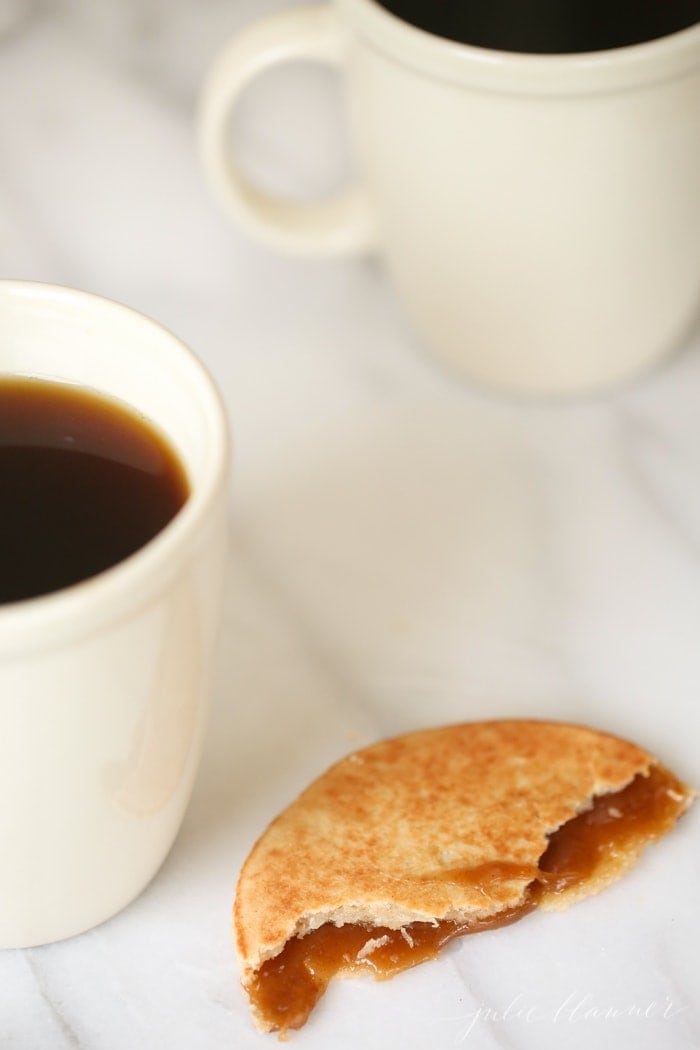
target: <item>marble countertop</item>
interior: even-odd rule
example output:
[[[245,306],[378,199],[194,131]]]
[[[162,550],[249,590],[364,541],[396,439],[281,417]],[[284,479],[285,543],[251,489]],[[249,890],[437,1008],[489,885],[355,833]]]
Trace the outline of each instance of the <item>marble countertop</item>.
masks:
[[[305,783],[346,751],[386,735],[443,722],[509,715],[580,720],[624,735],[655,751],[683,777],[700,785],[700,337],[655,375],[614,395],[567,404],[522,403],[481,393],[446,375],[418,346],[374,261],[304,262],[279,257],[252,243],[222,218],[205,184],[194,145],[194,111],[204,70],[228,35],[281,0],[0,0],[0,274],[79,286],[138,307],[182,336],[206,362],[223,390],[235,436],[228,592],[211,723],[195,793],[178,841],[154,882],[125,912],[85,936],[35,950],[0,953],[0,1047],[4,1050],[217,1050],[277,1045],[254,1031],[238,983],[228,921],[237,870],[256,836]],[[516,926],[455,944],[441,959],[390,982],[338,981],[293,1043],[305,1048],[448,1048],[687,1050],[700,1046],[699,807],[621,883],[561,915],[534,915]],[[234,132],[247,165],[272,185],[304,196],[341,179],[348,157],[338,112],[338,86],[329,72],[296,67],[260,82],[245,101]]]

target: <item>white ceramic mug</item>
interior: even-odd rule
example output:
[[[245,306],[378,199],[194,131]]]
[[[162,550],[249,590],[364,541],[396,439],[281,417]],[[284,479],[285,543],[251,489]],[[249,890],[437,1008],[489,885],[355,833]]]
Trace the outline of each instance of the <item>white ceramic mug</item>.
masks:
[[[124,401],[160,428],[180,457],[189,479],[191,493],[181,510],[154,539],[121,563],[87,580],[48,595],[0,606],[0,947],[30,946],[74,935],[110,917],[135,897],[154,875],[175,838],[193,785],[207,709],[207,688],[220,613],[226,544],[227,423],[219,395],[201,364],[174,335],[128,308],[85,293],[38,284],[0,281],[0,373],[43,377],[76,384]]]
[[[651,42],[597,53],[553,55],[515,54],[462,45],[426,33],[394,17],[373,0],[334,0],[333,4],[290,10],[245,29],[221,54],[205,84],[200,123],[201,148],[211,183],[232,217],[275,248],[303,254],[333,254],[376,250],[383,258],[406,311],[426,344],[449,365],[484,383],[531,393],[574,392],[613,384],[649,367],[688,336],[700,304],[700,24]],[[341,67],[361,182],[336,197],[309,205],[273,198],[245,179],[229,149],[227,131],[231,113],[248,83],[271,65],[308,59]]]

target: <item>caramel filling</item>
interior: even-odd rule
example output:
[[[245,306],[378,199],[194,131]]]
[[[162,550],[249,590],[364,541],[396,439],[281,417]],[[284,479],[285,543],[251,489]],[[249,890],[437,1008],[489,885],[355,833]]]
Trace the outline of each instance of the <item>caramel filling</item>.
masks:
[[[448,870],[427,878],[477,886],[486,892],[500,881],[526,878],[530,880],[521,903],[487,918],[433,923],[414,922],[398,930],[364,924],[324,925],[301,938],[291,938],[278,956],[263,963],[248,991],[255,1007],[273,1029],[283,1032],[303,1025],[332,978],[338,973],[351,974],[369,971],[378,979],[385,979],[436,956],[442,947],[454,938],[513,923],[533,911],[544,898],[561,893],[596,876],[597,871],[669,831],[686,806],[687,790],[669,771],[655,765],[648,776],[639,775],[622,791],[595,797],[591,808],[569,821],[552,834],[536,868],[502,861],[464,870]]]

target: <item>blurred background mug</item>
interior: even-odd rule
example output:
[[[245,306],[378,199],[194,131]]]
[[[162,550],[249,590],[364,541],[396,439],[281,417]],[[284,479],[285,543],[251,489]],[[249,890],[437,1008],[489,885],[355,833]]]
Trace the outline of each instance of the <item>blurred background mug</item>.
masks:
[[[275,249],[310,256],[376,251],[382,258],[408,317],[426,346],[451,367],[481,383],[532,394],[581,392],[616,383],[647,369],[689,337],[700,303],[700,20],[697,0],[631,4],[617,0],[479,0],[469,5],[421,0],[339,0],[276,14],[238,34],[216,60],[204,88],[199,131],[205,167],[214,190],[232,218]],[[230,146],[229,125],[239,98],[253,78],[278,63],[309,60],[341,67],[360,182],[327,199],[305,204],[271,195],[244,176]]]
[[[33,283],[0,281],[0,379],[4,407],[0,427],[0,486],[2,490],[0,614],[0,948],[28,947],[78,934],[115,914],[141,891],[160,867],[181,825],[199,761],[221,606],[227,543],[228,426],[219,393],[199,361],[173,334],[128,308],[87,293]],[[172,452],[187,480],[184,503],[158,532],[127,556],[70,575],[89,536],[96,545],[110,542],[146,510],[162,469],[150,437],[142,452],[136,425],[153,429]],[[81,416],[83,400],[114,412],[90,430]],[[36,565],[51,568],[43,588],[37,588]],[[15,406],[8,399],[7,384],[21,384]],[[131,503],[118,482],[133,476]],[[16,516],[25,521],[26,534],[8,524]],[[47,456],[45,474],[36,473]],[[17,414],[14,432],[7,420]],[[44,504],[44,513],[26,509]]]

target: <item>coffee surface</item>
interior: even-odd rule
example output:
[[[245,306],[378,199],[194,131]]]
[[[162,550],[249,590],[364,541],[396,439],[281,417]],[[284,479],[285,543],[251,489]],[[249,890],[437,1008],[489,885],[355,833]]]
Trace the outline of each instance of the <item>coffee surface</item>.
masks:
[[[377,0],[382,6],[405,21],[438,36],[484,48],[530,53],[567,53],[599,51],[635,44],[666,36],[700,21],[700,0]]]
[[[62,383],[18,377],[0,378],[0,604],[26,599],[67,587],[109,568],[144,546],[170,521],[188,498],[188,484],[184,469],[174,451],[158,431],[128,407],[87,390]]]

